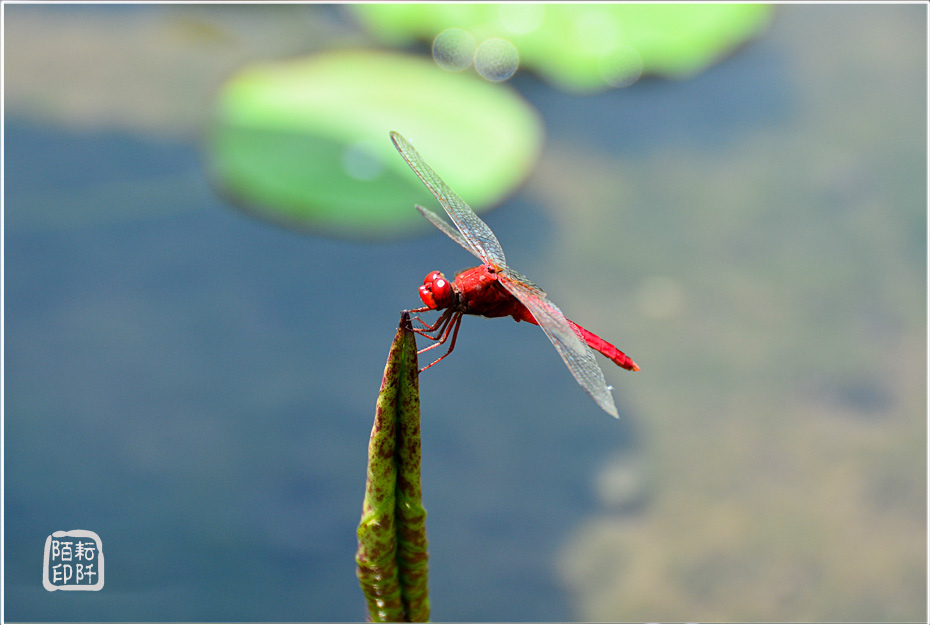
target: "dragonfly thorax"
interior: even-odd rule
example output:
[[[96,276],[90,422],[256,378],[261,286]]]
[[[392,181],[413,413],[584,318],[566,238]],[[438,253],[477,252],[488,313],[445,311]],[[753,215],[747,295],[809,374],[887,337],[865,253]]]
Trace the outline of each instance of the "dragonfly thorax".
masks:
[[[423,284],[419,288],[419,294],[422,300],[430,309],[437,310],[448,308],[454,304],[456,300],[456,294],[452,283],[447,280],[441,272],[437,271],[432,271],[426,277]]]

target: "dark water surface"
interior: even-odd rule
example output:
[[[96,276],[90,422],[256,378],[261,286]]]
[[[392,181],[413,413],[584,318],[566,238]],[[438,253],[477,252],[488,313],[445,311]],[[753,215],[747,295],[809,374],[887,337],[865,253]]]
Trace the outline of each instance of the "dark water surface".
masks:
[[[195,149],[112,132],[72,133],[9,120],[7,125],[8,177],[6,256],[7,616],[12,620],[355,620],[363,618],[352,558],[365,474],[366,446],[381,371],[401,308],[414,305],[419,281],[450,249],[439,237],[374,246],[295,235],[251,220],[225,208],[199,179]],[[481,609],[460,618],[522,618],[531,604],[540,617],[568,614],[552,579],[551,561],[561,530],[593,504],[587,479],[605,453],[627,444],[628,429],[605,417],[565,380],[557,357],[537,329],[467,320],[455,375],[441,391],[424,379],[424,484],[430,516],[433,596],[438,605],[470,604]],[[71,592],[47,598],[41,586],[41,546],[50,531],[81,527],[99,533],[107,559],[105,600]],[[156,184],[148,209],[120,199],[121,186],[154,178],[182,185],[162,201],[184,204],[161,208]],[[552,358],[553,391],[526,376],[524,364]],[[68,206],[100,190],[112,204],[80,216],[68,215]],[[542,424],[532,417],[534,404],[563,414]],[[493,591],[506,580],[508,598]]]

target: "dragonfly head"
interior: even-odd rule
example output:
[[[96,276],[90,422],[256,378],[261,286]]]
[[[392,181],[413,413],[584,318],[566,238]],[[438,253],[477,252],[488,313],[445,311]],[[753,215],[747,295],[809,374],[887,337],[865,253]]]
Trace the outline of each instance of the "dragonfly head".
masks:
[[[433,271],[426,276],[423,284],[419,288],[419,293],[422,300],[430,309],[438,310],[447,308],[453,305],[455,300],[455,294],[452,283],[447,280],[441,272],[437,271]]]

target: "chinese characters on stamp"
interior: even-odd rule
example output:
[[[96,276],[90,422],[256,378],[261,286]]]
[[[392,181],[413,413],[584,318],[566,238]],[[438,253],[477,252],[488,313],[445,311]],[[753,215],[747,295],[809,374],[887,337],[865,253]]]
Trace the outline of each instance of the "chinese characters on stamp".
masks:
[[[100,590],[104,583],[104,558],[101,540],[95,532],[84,530],[72,530],[70,531],[57,531],[46,538],[43,566],[43,585],[48,591],[63,590],[84,590],[93,591]]]

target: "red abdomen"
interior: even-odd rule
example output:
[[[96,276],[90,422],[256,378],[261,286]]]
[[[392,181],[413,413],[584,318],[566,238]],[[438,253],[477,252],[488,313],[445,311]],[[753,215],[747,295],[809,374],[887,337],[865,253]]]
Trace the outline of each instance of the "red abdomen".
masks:
[[[639,368],[633,360],[623,352],[616,347],[605,340],[571,321],[567,320],[579,336],[584,339],[588,346],[602,354],[614,362],[619,366],[625,369],[633,371],[639,371]]]
[[[600,337],[568,319],[566,320],[578,336],[583,339],[588,346],[606,357],[622,368],[632,371],[640,371],[639,367],[630,357],[613,345]],[[537,325],[538,323],[529,311],[524,308],[525,316],[514,316],[519,320],[524,320]]]
[[[465,307],[464,313],[493,317],[511,316],[518,321],[525,321],[538,325],[536,320],[528,309],[500,284],[495,273],[486,264],[463,271],[456,276],[454,284],[460,295],[460,301]],[[578,335],[591,348],[605,356],[622,368],[639,372],[639,368],[631,358],[612,344],[570,320],[566,319]]]

